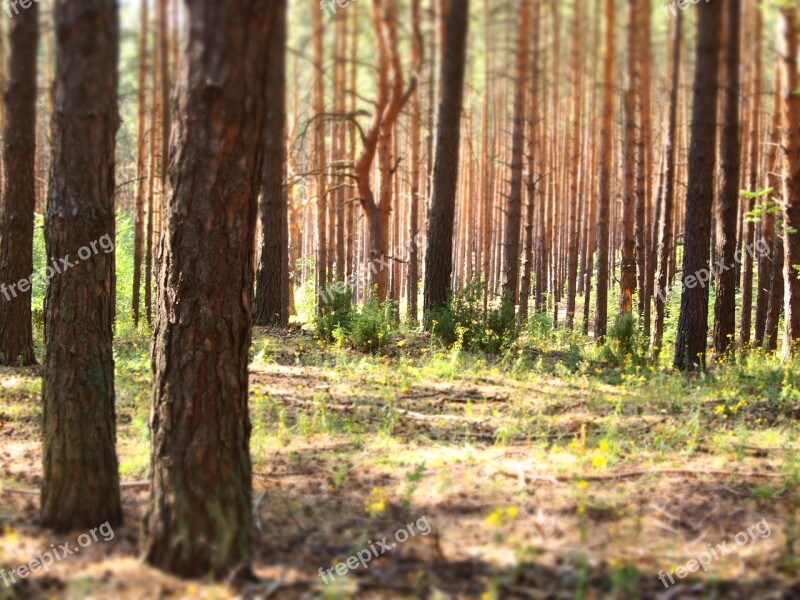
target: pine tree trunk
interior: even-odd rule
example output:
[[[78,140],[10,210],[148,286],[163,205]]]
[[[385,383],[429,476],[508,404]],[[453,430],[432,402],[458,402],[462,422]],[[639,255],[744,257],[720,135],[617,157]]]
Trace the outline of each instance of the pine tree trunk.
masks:
[[[628,78],[624,96],[624,154],[623,177],[624,183],[622,213],[622,258],[620,270],[620,313],[631,312],[633,305],[632,298],[636,282],[636,261],[637,249],[636,226],[637,203],[635,183],[636,173],[636,159],[638,116],[636,93],[638,82],[638,17],[639,9],[638,0],[629,0],[628,47]]]
[[[417,325],[418,319],[419,254],[419,246],[417,242],[419,231],[419,218],[420,178],[421,160],[420,153],[421,147],[422,109],[419,97],[419,92],[416,87],[411,96],[410,137],[411,153],[411,183],[408,228],[408,265],[406,281],[407,309],[409,324],[413,327]],[[412,63],[422,65],[424,48],[421,29],[420,0],[411,0],[412,42]]]
[[[324,118],[325,106],[325,85],[323,68],[324,50],[324,28],[322,20],[323,12],[319,10],[316,1],[312,0],[309,5],[312,12],[313,63],[314,67],[313,78],[312,105],[314,118],[313,129],[313,145],[314,167],[316,171],[316,256],[315,260],[317,312],[321,314],[324,310],[325,291],[328,281],[327,265],[328,261],[327,218],[327,179],[325,175],[326,161],[325,122]]]
[[[661,349],[663,338],[667,289],[669,281],[670,262],[673,250],[673,207],[675,199],[676,178],[675,173],[677,142],[677,114],[680,80],[680,72],[682,41],[682,29],[683,17],[681,11],[676,16],[672,33],[671,82],[667,128],[665,138],[664,200],[663,201],[661,238],[659,248],[659,269],[655,297],[655,321],[653,347],[654,358],[658,358]]]
[[[424,310],[426,328],[430,325],[428,317],[431,311],[446,304],[453,263],[452,255],[454,216],[459,164],[460,128],[465,70],[466,45],[469,11],[469,0],[457,1],[453,0],[446,17],[446,40],[447,48],[441,68],[441,89],[432,194],[428,216],[428,247],[425,259]]]
[[[683,268],[683,287],[674,360],[675,368],[689,370],[699,367],[705,369],[708,327],[708,264],[710,252],[711,224],[711,212],[714,195],[714,174],[716,161],[717,105],[720,38],[720,20],[722,13],[722,3],[715,2],[704,6],[704,10],[698,12],[696,63],[689,160],[690,165],[686,203]]]
[[[146,79],[149,17],[148,0],[142,0],[141,7],[141,25],[139,49],[137,148],[135,220],[134,261],[132,308],[134,323],[138,326],[140,318],[140,301],[142,270],[142,263],[144,255],[145,229],[145,191],[147,187],[146,144]]]
[[[5,109],[2,166],[4,174],[0,202],[0,365],[23,366],[36,364],[32,335],[31,278],[33,271],[33,253],[34,215],[36,200],[36,186],[35,182],[37,73],[36,60],[39,36],[38,19],[38,6],[34,4],[10,21],[10,46],[9,75],[5,88]]]
[[[286,160],[285,140],[286,118],[285,98],[286,94],[285,59],[286,35],[286,0],[272,0],[269,31],[270,41],[267,69],[267,111],[265,119],[262,190],[259,206],[260,231],[258,267],[256,281],[255,324],[285,327],[288,323],[289,313],[286,301],[288,294],[288,207],[284,183]]]
[[[605,40],[603,106],[601,124],[601,149],[597,232],[598,268],[595,325],[595,339],[599,342],[604,341],[607,330],[608,290],[609,272],[609,223],[612,198],[611,194],[613,129],[614,123],[614,66],[615,48],[614,37],[615,11],[614,0],[605,0]]]
[[[268,35],[271,1],[264,0],[226,4],[209,1],[188,3],[187,61],[178,87],[176,136],[172,139],[173,163],[170,173],[173,192],[160,248],[165,260],[159,274],[161,287],[154,336],[154,392],[151,413],[151,475],[150,500],[145,518],[143,552],[147,563],[182,577],[222,576],[250,564],[252,533],[250,426],[248,410],[248,353],[251,337],[253,305],[253,261],[258,189],[262,174],[258,158],[263,147],[267,67],[271,42]]]
[[[524,132],[526,108],[525,98],[528,73],[528,39],[530,35],[530,0],[519,0],[517,51],[514,96],[510,186],[505,212],[505,242],[503,250],[503,303],[506,311],[512,314],[518,297],[522,194]]]
[[[113,337],[115,266],[113,243],[115,236],[115,139],[119,123],[117,95],[119,34],[117,6],[115,0],[77,0],[55,4],[58,60],[53,121],[53,153],[45,227],[48,264],[68,269],[64,259],[74,267],[55,275],[48,281],[45,304],[45,353],[43,383],[43,476],[41,511],[43,525],[58,530],[85,529],[107,521],[114,527],[121,523],[115,416]]]
[[[762,81],[762,42],[763,18],[760,6],[749,7],[754,23],[754,71],[751,116],[749,171],[749,188],[751,193],[758,192],[760,150],[761,138],[760,121],[761,117],[760,113]],[[745,260],[742,285],[742,315],[740,333],[740,345],[744,348],[750,344],[752,316],[754,268],[755,264],[752,252],[745,252]],[[755,223],[750,218],[745,225],[744,241],[745,249],[752,248],[755,241]],[[757,316],[756,330],[757,346],[763,338],[763,317]],[[755,199],[750,197],[746,205],[747,212],[753,211],[755,204]],[[760,268],[761,262],[759,259],[759,280],[761,277]],[[757,289],[757,296],[762,293]]]
[[[800,340],[800,76],[798,72],[798,51],[800,47],[800,12],[796,8],[785,6],[780,9],[784,34],[783,63],[783,138],[782,142],[783,158],[783,176],[784,200],[783,204],[784,236],[784,267],[785,325],[783,345],[784,358],[794,353]]]
[[[722,180],[720,195],[717,202],[715,263],[712,267],[717,279],[713,339],[716,356],[721,357],[735,349],[736,264],[734,257],[736,250],[737,215],[740,184],[740,125],[739,121],[740,67],[740,26],[741,0],[726,0],[726,16],[725,71],[723,121],[720,147]]]

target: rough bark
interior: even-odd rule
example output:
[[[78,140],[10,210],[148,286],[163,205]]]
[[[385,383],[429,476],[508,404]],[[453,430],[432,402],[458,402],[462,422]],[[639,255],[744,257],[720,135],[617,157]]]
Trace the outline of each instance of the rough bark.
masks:
[[[272,1],[256,0],[222,4],[214,0],[189,0],[186,56],[178,83],[176,129],[171,144],[173,158],[170,173],[172,195],[160,249],[165,261],[159,272],[158,308],[154,334],[150,498],[144,524],[143,554],[148,563],[182,577],[223,576],[238,568],[247,569],[251,559],[252,523],[251,486],[252,470],[248,446],[251,429],[248,411],[248,353],[252,330],[254,231],[257,215],[257,196],[262,175],[259,155],[263,147],[266,67],[269,47],[268,14]]]
[[[716,355],[720,357],[735,349],[736,264],[734,257],[736,251],[737,217],[740,183],[740,125],[739,121],[740,67],[740,26],[741,0],[725,0],[726,38],[724,56],[724,96],[723,119],[720,148],[722,180],[720,194],[716,207],[716,244],[713,270],[716,274],[716,295],[714,316],[713,341]]]
[[[30,280],[33,269],[33,241],[36,194],[34,166],[36,150],[36,59],[39,35],[38,22],[38,6],[34,3],[29,9],[20,13],[10,22],[10,47],[9,74],[5,90],[5,110],[2,164],[4,173],[2,195],[0,199],[0,364],[14,366],[32,365],[36,363],[32,333],[32,317]]]
[[[289,318],[288,303],[288,206],[284,181],[286,162],[285,138],[286,120],[286,76],[285,69],[286,27],[286,0],[274,0],[270,6],[269,51],[267,58],[267,82],[265,92],[267,105],[265,122],[262,187],[259,208],[260,231],[258,267],[256,279],[255,324],[262,325],[287,326]]]
[[[117,95],[119,34],[117,6],[115,0],[77,0],[56,3],[57,67],[52,128],[53,150],[45,228],[48,264],[68,268],[60,259],[65,258],[75,266],[53,277],[48,281],[45,304],[45,353],[43,383],[43,477],[41,509],[42,525],[59,530],[86,529],[107,521],[114,527],[122,521],[119,491],[118,465],[115,449],[115,430],[113,334],[115,271],[113,244],[115,233],[115,138],[119,123]],[[93,241],[98,252],[84,252]]]
[[[716,160],[718,73],[719,69],[720,31],[719,26],[723,3],[715,2],[704,6],[704,10],[698,12],[697,44],[689,162],[692,167],[689,171],[684,235],[683,286],[674,360],[675,367],[685,370],[705,367],[708,327],[708,279],[708,266],[710,252],[711,212],[714,195],[714,175]],[[699,282],[698,278],[706,278],[705,282]]]
[[[505,241],[503,251],[503,286],[502,290],[504,307],[512,314],[518,297],[522,195],[523,172],[524,132],[526,108],[526,83],[528,75],[528,45],[530,34],[530,0],[519,0],[518,29],[512,129],[512,140],[509,193],[506,201],[505,216]]]
[[[428,216],[428,247],[425,259],[424,308],[426,327],[430,311],[446,304],[452,269],[453,230],[459,161],[460,127],[465,72],[466,42],[468,28],[469,0],[453,0],[446,16],[446,38],[447,47],[441,67],[441,88],[433,179],[433,187]]]

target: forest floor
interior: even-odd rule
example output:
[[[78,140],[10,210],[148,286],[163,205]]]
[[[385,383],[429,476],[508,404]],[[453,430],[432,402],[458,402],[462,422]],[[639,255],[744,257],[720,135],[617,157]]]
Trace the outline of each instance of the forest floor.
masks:
[[[251,376],[252,449],[256,522],[254,570],[265,582],[233,591],[228,585],[176,580],[140,563],[136,551],[147,499],[149,376],[147,341],[143,335],[116,343],[118,443],[126,522],[108,543],[97,542],[8,589],[0,582],[0,598],[454,598],[800,598],[797,551],[800,465],[797,458],[800,404],[795,375],[775,362],[753,360],[745,366],[730,364],[691,378],[665,370],[618,367],[552,352],[525,364],[444,349],[427,336],[400,335],[375,356],[362,354],[317,341],[307,332],[256,331]],[[41,370],[36,368],[0,370],[0,562],[7,571],[28,561],[54,544],[78,538],[45,532],[37,525],[38,487],[41,481],[40,408]],[[319,574],[373,546],[379,554],[326,586]],[[415,524],[414,534],[401,544],[396,532]],[[375,543],[385,537],[388,551]]]

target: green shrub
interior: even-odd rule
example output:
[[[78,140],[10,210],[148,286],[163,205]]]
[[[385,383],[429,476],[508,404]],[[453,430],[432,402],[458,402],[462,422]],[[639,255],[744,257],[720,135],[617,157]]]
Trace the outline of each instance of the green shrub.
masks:
[[[347,340],[354,349],[364,352],[375,352],[390,342],[393,336],[393,326],[395,321],[393,316],[396,312],[395,303],[387,302],[381,305],[374,299],[370,299],[352,315]]]
[[[629,357],[635,365],[644,366],[648,361],[648,342],[638,329],[634,312],[626,312],[618,315],[608,332],[602,355],[605,360],[614,365],[622,365]]]
[[[354,310],[352,304],[352,289],[348,287],[340,288],[336,286],[331,286],[325,296],[326,301],[323,305],[323,311],[314,317],[314,325],[317,337],[335,342],[337,329],[349,332]]]
[[[448,348],[457,343],[465,350],[490,354],[497,354],[516,340],[518,331],[513,312],[502,311],[501,307],[484,310],[483,303],[484,286],[479,282],[469,284],[462,293],[451,296],[447,306],[431,311],[428,317],[428,325],[431,332]]]
[[[393,337],[396,309],[396,305],[391,302],[380,303],[375,299],[370,299],[362,306],[357,308],[352,306],[352,290],[348,288],[341,289],[331,286],[326,295],[323,314],[315,316],[315,328],[317,336],[328,341],[336,341],[339,345],[348,346],[362,352],[375,352],[389,343]]]

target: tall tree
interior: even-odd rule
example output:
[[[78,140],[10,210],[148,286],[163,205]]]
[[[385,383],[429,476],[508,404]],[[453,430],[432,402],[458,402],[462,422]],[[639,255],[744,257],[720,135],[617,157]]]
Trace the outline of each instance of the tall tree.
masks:
[[[528,76],[528,46],[530,34],[530,0],[519,0],[517,49],[516,60],[516,69],[514,81],[514,102],[513,111],[510,185],[505,210],[505,238],[503,252],[503,286],[502,291],[505,310],[512,314],[518,296],[522,197],[524,141],[525,137],[526,93],[526,84]]]
[[[458,177],[460,137],[460,124],[462,108],[469,10],[469,0],[452,0],[446,16],[445,51],[441,69],[441,87],[433,182],[433,190],[428,213],[428,247],[425,259],[424,301],[423,306],[426,326],[430,325],[428,317],[430,310],[446,305],[453,265],[452,260],[453,232],[456,192]]]
[[[324,114],[325,110],[325,85],[323,60],[324,56],[324,27],[322,19],[322,10],[318,10],[315,0],[310,1],[312,14],[313,60],[312,106],[315,120],[313,126],[313,145],[314,167],[316,171],[316,253],[315,260],[317,311],[324,312],[324,305],[322,300],[329,276],[327,269],[328,261],[327,218],[327,179],[325,174],[326,158],[326,147]]]
[[[655,321],[653,347],[653,353],[655,357],[659,356],[663,339],[666,299],[670,261],[673,248],[673,217],[676,183],[675,169],[677,146],[676,142],[678,99],[680,83],[680,69],[682,45],[682,32],[683,14],[679,11],[675,19],[672,32],[671,72],[668,115],[664,146],[664,193],[661,222],[661,236],[659,246],[659,267],[655,298]]]
[[[176,133],[172,140],[170,177],[173,191],[160,250],[165,262],[159,273],[158,309],[154,333],[150,497],[144,525],[144,555],[147,563],[185,577],[221,576],[250,563],[252,532],[250,426],[248,410],[248,353],[252,330],[254,231],[257,215],[257,196],[262,174],[260,160],[264,131],[266,67],[268,63],[270,0],[249,0],[226,4],[211,0],[189,0],[185,65],[178,84]]]
[[[135,223],[134,248],[134,263],[132,308],[134,323],[138,325],[140,317],[140,301],[142,266],[144,255],[145,229],[145,192],[148,184],[146,174],[147,167],[146,162],[146,86],[149,14],[148,5],[148,0],[142,0],[140,15],[141,19],[139,47],[138,97],[137,104],[137,153],[136,176]]]
[[[419,251],[419,247],[416,241],[419,231],[419,207],[420,189],[422,110],[418,87],[414,87],[411,97],[410,139],[411,149],[411,181],[408,232],[409,247],[406,283],[408,321],[414,327],[418,320]],[[423,63],[424,55],[423,39],[420,24],[420,0],[411,0],[412,38],[412,61],[419,66]]]
[[[749,164],[749,189],[752,194],[757,193],[760,174],[760,151],[761,137],[760,120],[761,93],[763,82],[763,49],[763,20],[762,7],[754,3],[748,7],[753,20],[754,40],[753,64],[754,62],[753,91],[751,98],[751,110]],[[754,264],[753,253],[746,252],[742,278],[742,313],[740,333],[740,343],[742,347],[747,347],[750,343],[752,316]],[[755,223],[752,218],[748,218],[743,236],[744,248],[752,248],[755,241]],[[766,312],[762,315],[757,315],[756,332],[757,345],[763,338],[763,334]],[[751,213],[755,206],[755,199],[751,193],[745,206],[746,212]],[[761,266],[766,269],[767,262],[759,261],[759,281],[762,277]],[[762,239],[767,240],[767,234],[762,232]],[[762,292],[759,288],[756,295],[761,296]],[[762,220],[768,229],[772,229],[769,225]],[[767,233],[772,236],[773,231]]]
[[[609,226],[611,203],[612,154],[614,103],[614,72],[615,40],[614,36],[615,12],[614,0],[605,0],[605,38],[603,104],[601,123],[600,179],[599,186],[597,233],[598,272],[595,323],[595,339],[600,342],[604,340],[607,329],[609,262]]]
[[[720,195],[717,201],[715,261],[714,269],[717,279],[713,341],[717,357],[735,349],[735,336],[736,274],[734,256],[736,249],[737,217],[740,183],[740,128],[739,119],[740,69],[740,28],[741,0],[725,0],[726,42],[724,56],[724,94],[723,121],[720,146],[722,181]]]
[[[784,41],[784,46],[781,53],[783,57],[783,136],[782,140],[783,160],[783,187],[784,191],[783,212],[784,228],[785,324],[783,352],[785,357],[796,350],[797,343],[800,339],[800,74],[798,70],[798,52],[800,48],[800,10],[787,4],[780,9]]]
[[[42,523],[58,530],[83,529],[107,521],[114,526],[122,522],[115,429],[113,335],[115,271],[113,244],[115,233],[115,138],[119,123],[117,90],[119,33],[116,0],[75,0],[54,5],[57,34],[57,62],[52,133],[52,159],[45,227],[48,264],[68,270],[48,280],[45,304],[45,350],[43,388],[44,471],[41,500]],[[102,240],[104,250],[85,256],[84,249]]]
[[[35,180],[37,68],[36,61],[39,36],[38,19],[39,15],[38,6],[34,3],[29,9],[21,12],[10,24],[10,46],[9,75],[4,95],[5,109],[3,148],[3,186],[0,206],[0,365],[30,365],[36,362],[32,337],[31,284],[29,280],[33,270],[33,239],[36,196]]]
[[[260,232],[258,269],[256,281],[255,320],[256,325],[270,325],[287,326],[289,317],[287,300],[289,283],[288,232],[288,204],[284,184],[286,160],[285,141],[286,117],[285,99],[286,95],[285,56],[286,40],[286,0],[274,0],[271,10],[270,23],[270,43],[267,68],[267,110],[265,122],[263,179],[259,210]]]
[[[638,46],[638,17],[640,10],[639,0],[629,0],[628,45],[627,61],[628,73],[624,97],[624,178],[622,212],[622,255],[620,271],[620,313],[630,312],[633,306],[632,297],[636,286],[637,256],[642,256],[641,248],[637,248],[635,220],[638,210],[635,184],[636,174],[636,151],[638,143],[638,109],[637,94],[639,57]]]
[[[693,96],[689,169],[684,236],[683,285],[674,361],[674,367],[687,370],[698,367],[705,368],[708,327],[708,266],[710,252],[711,212],[714,196],[714,175],[716,160],[718,78],[720,46],[720,24],[723,2],[711,2],[698,12],[696,66]]]

